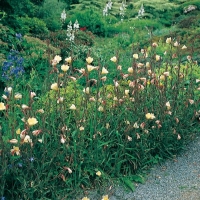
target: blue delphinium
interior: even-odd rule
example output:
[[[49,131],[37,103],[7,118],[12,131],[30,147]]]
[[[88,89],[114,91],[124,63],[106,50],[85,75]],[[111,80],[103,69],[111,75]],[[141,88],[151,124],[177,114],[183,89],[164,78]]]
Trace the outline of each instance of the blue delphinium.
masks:
[[[24,59],[21,57],[19,52],[15,50],[11,50],[8,56],[7,55],[7,60],[3,63],[2,70],[2,79],[5,81],[10,80],[14,78],[19,78],[25,72],[24,69]]]

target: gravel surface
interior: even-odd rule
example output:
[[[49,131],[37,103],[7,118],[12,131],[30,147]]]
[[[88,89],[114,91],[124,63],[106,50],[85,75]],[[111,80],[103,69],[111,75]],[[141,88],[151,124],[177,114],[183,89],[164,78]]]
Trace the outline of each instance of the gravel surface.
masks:
[[[187,151],[185,151],[179,156],[173,160],[169,160],[159,165],[154,166],[148,175],[145,183],[137,185],[135,192],[130,192],[121,187],[116,187],[103,195],[109,194],[109,200],[200,200],[200,137],[197,137],[196,140],[187,146]],[[92,200],[102,200],[101,195],[93,191],[87,196]]]

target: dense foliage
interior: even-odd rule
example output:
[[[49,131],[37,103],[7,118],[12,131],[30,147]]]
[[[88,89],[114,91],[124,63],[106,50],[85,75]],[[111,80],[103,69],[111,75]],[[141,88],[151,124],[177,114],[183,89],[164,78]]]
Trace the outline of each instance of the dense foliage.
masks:
[[[0,176],[0,199],[77,199],[88,200],[87,191],[92,188],[98,189],[103,200],[108,200],[114,184],[119,180],[133,191],[137,182],[144,182],[146,173],[152,165],[162,161],[167,158],[172,158],[182,150],[186,144],[195,139],[200,127],[200,73],[199,66],[200,58],[199,54],[200,46],[200,5],[198,0],[175,0],[163,1],[154,0],[122,1],[113,1],[63,0],[28,0],[18,1],[0,0],[0,66]]]

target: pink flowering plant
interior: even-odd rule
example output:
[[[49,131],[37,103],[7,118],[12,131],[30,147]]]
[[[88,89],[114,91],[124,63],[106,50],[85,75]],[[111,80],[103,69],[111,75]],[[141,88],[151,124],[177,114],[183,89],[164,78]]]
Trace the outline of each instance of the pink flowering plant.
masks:
[[[127,62],[123,61],[123,52],[113,53],[107,61],[103,62],[89,52],[85,59],[85,65],[78,69],[75,64],[76,56],[72,53],[64,59],[58,55],[51,56],[49,70],[44,80],[39,94],[32,89],[31,85],[14,87],[7,85],[0,101],[0,173],[0,196],[4,196],[9,199],[71,199],[78,188],[86,191],[90,188],[97,187],[101,188],[102,184],[106,185],[107,189],[114,184],[113,180],[126,177],[132,181],[144,182],[143,171],[148,169],[152,165],[166,158],[173,158],[189,142],[195,138],[199,125],[200,109],[199,102],[200,78],[193,72],[199,67],[197,62],[192,57],[194,52],[185,45],[180,45],[181,41],[177,42],[167,37],[166,42],[157,43],[152,41],[146,49],[138,46],[134,46],[131,54],[126,54]],[[160,45],[167,52],[160,53]],[[102,194],[104,199],[108,199],[108,194]]]

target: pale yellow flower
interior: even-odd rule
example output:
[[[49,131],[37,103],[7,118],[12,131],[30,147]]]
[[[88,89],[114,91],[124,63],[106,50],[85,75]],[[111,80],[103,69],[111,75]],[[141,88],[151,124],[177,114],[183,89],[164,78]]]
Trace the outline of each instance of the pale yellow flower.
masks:
[[[18,140],[16,139],[12,139],[8,141],[12,144],[17,144],[18,142]]]
[[[3,102],[0,102],[0,111],[7,109],[6,108],[6,107]]]
[[[190,99],[189,98],[189,102],[191,105],[194,104],[194,100]]]
[[[133,54],[133,58],[136,59],[138,59],[139,58],[138,54]]]
[[[40,113],[43,114],[44,112],[44,110],[43,109],[40,109],[36,111]]]
[[[182,50],[187,49],[186,45],[185,45],[181,48]]]
[[[104,74],[108,74],[109,73],[107,69],[104,67],[102,68],[102,72],[100,73]]]
[[[125,95],[128,96],[129,94],[129,90],[125,90]]]
[[[23,104],[22,105],[22,109],[28,109],[29,107],[27,105]]]
[[[92,71],[93,70],[98,68],[91,65],[87,65],[87,68],[88,72]]]
[[[63,59],[58,55],[56,55],[53,60],[54,62],[58,63]]]
[[[61,70],[65,72],[69,70],[69,66],[67,65],[62,65],[61,68]]]
[[[7,100],[9,98],[7,96],[3,94],[2,97],[3,99]]]
[[[146,62],[146,67],[149,68],[150,67],[150,63],[148,62]]]
[[[155,117],[153,113],[148,113],[144,116],[146,116],[146,119],[154,119]]]
[[[175,47],[179,46],[179,43],[176,41],[174,44]]]
[[[115,56],[110,59],[112,62],[117,62],[117,57]]]
[[[84,129],[84,127],[82,126],[78,129],[81,131],[85,130]]]
[[[71,110],[76,110],[76,107],[73,103],[70,107]]]
[[[86,60],[87,63],[90,64],[93,62],[93,58],[91,57],[87,57]]]
[[[83,197],[82,200],[91,200],[89,198],[85,197]]]
[[[181,138],[180,134],[178,134],[177,139],[180,140]]]
[[[54,83],[51,85],[51,89],[56,91],[60,88],[58,88],[58,84],[56,83]]]
[[[21,132],[20,128],[19,128],[16,130],[16,134],[18,134],[18,136]]]
[[[98,111],[103,112],[103,110],[104,110],[102,106],[99,106]]]
[[[34,92],[30,92],[30,97],[32,98],[36,96],[36,93]]]
[[[155,41],[154,43],[152,43],[153,48],[154,47],[158,47],[158,45]]]
[[[109,123],[106,123],[106,129],[109,129],[110,126]]]
[[[118,65],[117,70],[122,70],[122,66],[120,65]]]
[[[16,99],[21,99],[22,98],[22,94],[18,93],[16,93],[14,97]]]
[[[29,126],[32,126],[37,124],[38,122],[36,118],[32,117],[33,118],[28,118],[28,120],[27,121]]]
[[[164,72],[163,75],[168,76],[169,76],[170,73],[168,72]]]
[[[15,155],[20,155],[20,151],[19,147],[17,147],[13,146],[13,149],[10,150],[12,155],[17,154]]]
[[[139,129],[139,126],[136,121],[133,126],[133,127],[137,129],[138,127]]]
[[[32,141],[32,140],[29,135],[26,135],[24,139],[24,142],[27,143],[31,143]]]
[[[156,61],[160,61],[160,56],[158,55],[156,55]]]
[[[169,100],[165,105],[166,105],[167,109],[170,110],[171,108]]]
[[[128,70],[129,73],[133,73],[133,67],[129,67]]]
[[[171,37],[166,39],[166,43],[170,44],[171,42]]]
[[[64,60],[68,63],[71,63],[72,61],[71,55],[70,57],[69,57]]]
[[[109,200],[108,195],[104,195],[102,198],[102,200]]]
[[[99,171],[97,172],[96,173],[97,176],[101,176],[101,172]]]
[[[127,139],[128,137],[128,141],[132,141],[132,137],[128,136]]]
[[[83,91],[84,93],[89,94],[90,92],[90,88],[88,87],[86,88],[84,88]]]
[[[107,77],[105,76],[104,75],[101,79],[102,81],[106,81]]]
[[[160,78],[160,80],[164,81],[165,80],[165,76],[163,75],[161,75]]]

